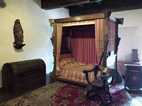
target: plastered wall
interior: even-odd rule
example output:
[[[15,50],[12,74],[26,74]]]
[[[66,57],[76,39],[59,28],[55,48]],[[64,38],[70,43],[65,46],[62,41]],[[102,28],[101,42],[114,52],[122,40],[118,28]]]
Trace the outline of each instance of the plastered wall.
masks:
[[[41,9],[38,3],[36,1],[38,0],[5,0],[5,1],[7,5],[5,8],[0,8],[0,71],[1,69],[3,64],[7,62],[19,61],[24,60],[38,58],[40,58],[44,60],[46,64],[46,73],[48,73],[52,71],[53,67],[53,48],[50,40],[52,33],[52,27],[51,27],[48,19],[52,19],[59,18],[68,17],[69,15],[68,10],[63,8],[61,8],[50,10],[45,10]],[[13,35],[13,27],[15,19],[17,19],[17,18],[21,20],[21,24],[24,31],[24,40],[26,45],[23,49],[23,50],[16,51],[13,47],[13,40],[14,42]],[[0,78],[0,88],[1,86],[1,77]]]
[[[137,9],[135,10],[124,11],[118,12],[114,12],[112,13],[112,17],[124,18],[124,24],[119,26],[119,34],[121,38],[121,39],[118,52],[118,60],[123,61],[131,61],[131,50],[134,49],[138,49],[138,52],[140,60],[142,60],[142,9]]]

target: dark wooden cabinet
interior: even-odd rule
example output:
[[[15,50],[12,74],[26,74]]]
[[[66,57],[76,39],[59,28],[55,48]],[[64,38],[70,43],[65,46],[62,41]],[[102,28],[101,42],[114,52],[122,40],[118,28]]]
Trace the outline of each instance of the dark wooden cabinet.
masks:
[[[126,67],[126,72],[125,83],[125,87],[127,90],[134,91],[138,91],[142,90],[141,87],[142,89],[142,66],[137,64],[127,64],[125,65]]]

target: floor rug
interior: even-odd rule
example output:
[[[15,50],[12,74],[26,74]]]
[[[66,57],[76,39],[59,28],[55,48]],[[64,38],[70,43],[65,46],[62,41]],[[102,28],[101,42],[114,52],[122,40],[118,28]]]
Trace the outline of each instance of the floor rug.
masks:
[[[52,105],[55,106],[101,106],[101,102],[100,100],[94,101],[92,100],[88,100],[85,95],[84,89],[77,86],[69,85],[65,85],[65,86],[57,90],[56,94],[51,97],[52,99]],[[125,106],[127,104],[129,106],[128,104],[129,98],[130,100],[129,95],[126,91],[122,90],[117,90],[117,91],[112,93],[112,103],[108,106]],[[112,88],[113,91],[116,88]]]
[[[95,101],[86,99],[85,93],[85,89],[81,87],[73,85],[66,83],[54,82],[56,83],[53,83],[38,89],[31,92],[29,92],[20,96],[5,102],[1,103],[0,106],[102,106],[99,104],[101,104],[100,100]],[[132,95],[131,97],[129,93],[122,89],[118,89],[117,85],[116,87],[112,87],[111,90],[110,88],[113,100],[112,104],[108,106],[142,106],[140,105],[134,105],[135,103],[133,102],[132,104]],[[136,100],[134,101],[138,103],[138,100]],[[140,103],[142,103],[142,101],[141,101]],[[141,99],[142,100],[142,97]]]

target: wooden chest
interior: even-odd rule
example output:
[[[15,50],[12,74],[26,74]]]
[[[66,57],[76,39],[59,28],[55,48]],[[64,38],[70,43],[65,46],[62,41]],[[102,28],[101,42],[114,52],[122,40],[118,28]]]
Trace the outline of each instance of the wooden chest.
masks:
[[[3,65],[2,74],[2,83],[4,90],[16,93],[19,93],[31,90],[42,86],[46,84],[46,73],[45,64],[42,60],[38,59],[34,60],[29,60],[17,62],[9,63],[7,63]]]

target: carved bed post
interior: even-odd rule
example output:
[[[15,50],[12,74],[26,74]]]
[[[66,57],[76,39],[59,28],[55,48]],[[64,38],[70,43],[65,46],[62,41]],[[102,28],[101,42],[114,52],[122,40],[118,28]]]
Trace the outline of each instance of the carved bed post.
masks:
[[[115,27],[116,30],[115,35],[116,33],[115,40],[115,50],[116,58],[115,67],[116,73],[116,77],[114,82],[117,83],[121,83],[122,81],[122,79],[117,69],[117,63],[118,51],[118,47],[121,39],[120,38],[118,34],[118,28],[119,24],[123,24],[124,19],[122,18],[116,18],[116,29]]]
[[[55,76],[56,70],[55,72],[56,68],[56,54],[55,52],[56,48],[55,47],[56,43],[55,45],[56,41],[55,43],[56,39],[55,37],[56,31],[56,27],[54,26],[56,26],[53,19],[49,19],[50,25],[53,29],[52,36],[50,39],[53,47],[53,52],[54,64],[53,62],[54,66],[53,71],[52,71],[50,76],[51,76],[50,82],[54,82],[55,80]]]

